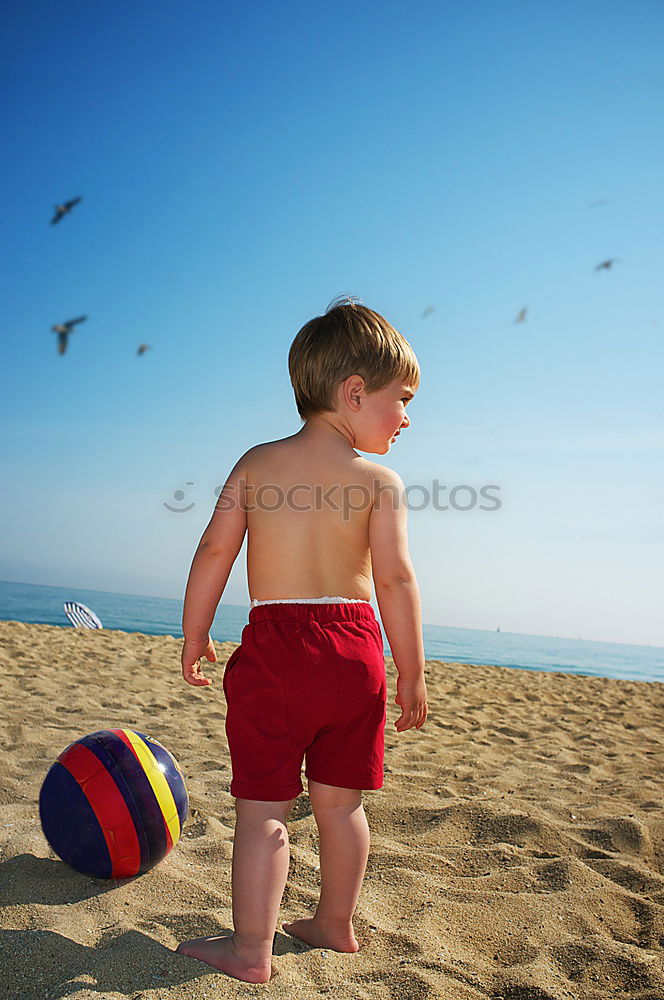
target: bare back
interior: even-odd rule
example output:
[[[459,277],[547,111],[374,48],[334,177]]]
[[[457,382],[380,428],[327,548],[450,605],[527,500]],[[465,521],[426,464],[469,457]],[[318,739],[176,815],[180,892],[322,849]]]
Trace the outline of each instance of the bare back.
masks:
[[[369,522],[374,494],[376,466],[353,451],[332,450],[321,454],[295,435],[254,448],[245,468],[247,496],[247,575],[250,599],[261,600],[339,596],[369,601],[372,595],[372,572],[369,539]]]

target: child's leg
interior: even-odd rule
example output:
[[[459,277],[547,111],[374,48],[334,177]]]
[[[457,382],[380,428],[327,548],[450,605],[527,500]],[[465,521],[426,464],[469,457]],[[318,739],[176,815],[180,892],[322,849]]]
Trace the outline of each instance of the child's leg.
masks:
[[[239,949],[252,953],[263,953],[268,959],[271,954],[277,919],[289,868],[289,840],[286,822],[293,800],[281,802],[268,802],[236,798],[235,802],[236,818],[233,847],[232,870],[232,907],[235,942]]]
[[[319,947],[327,947],[339,951],[354,952],[360,949],[354,935],[352,922],[366,868],[370,843],[370,833],[363,807],[361,790],[340,788],[309,780],[308,785],[309,796],[319,832],[320,846],[321,890],[315,917],[282,924],[283,928],[289,933]]]
[[[199,959],[239,979],[249,982],[268,982],[271,974],[271,956],[276,923],[289,867],[289,842],[286,822],[293,800],[270,802],[235,798],[236,817],[232,864],[232,906],[234,934],[184,942],[178,946],[177,951]]]

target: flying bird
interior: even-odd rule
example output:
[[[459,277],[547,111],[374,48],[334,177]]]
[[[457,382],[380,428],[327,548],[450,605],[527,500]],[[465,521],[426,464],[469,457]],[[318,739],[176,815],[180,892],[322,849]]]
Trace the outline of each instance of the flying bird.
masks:
[[[603,269],[609,270],[615,262],[616,262],[620,259],[616,258],[611,258],[602,262],[596,266],[594,270],[597,272]]]
[[[599,199],[589,204],[589,207],[592,208],[600,207],[610,203],[610,200],[606,199]]]
[[[84,315],[67,321],[61,324],[55,324],[52,328],[52,332],[58,333],[58,351],[60,355],[64,354],[67,348],[69,334],[76,331],[72,330],[74,326],[86,320],[87,316]]]
[[[137,355],[139,356],[143,354],[146,350],[150,349],[151,345],[145,344],[140,344],[137,351]]]
[[[434,312],[435,308],[434,306],[428,306],[423,312],[421,315],[421,318],[424,318]]]
[[[523,307],[514,321],[516,323],[525,321],[528,307]]]
[[[79,196],[62,204],[55,205],[55,214],[51,220],[51,225],[58,223],[64,215],[68,214],[72,209],[76,205],[83,199]]]

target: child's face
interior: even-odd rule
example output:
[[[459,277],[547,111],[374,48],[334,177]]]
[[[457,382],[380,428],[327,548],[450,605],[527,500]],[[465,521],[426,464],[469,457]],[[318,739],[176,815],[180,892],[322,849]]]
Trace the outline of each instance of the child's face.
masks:
[[[410,399],[414,394],[414,390],[400,379],[395,379],[390,385],[379,391],[362,396],[362,406],[357,415],[357,441],[355,446],[361,450],[373,453],[383,454],[388,452],[400,431],[410,425],[410,418],[406,411]]]

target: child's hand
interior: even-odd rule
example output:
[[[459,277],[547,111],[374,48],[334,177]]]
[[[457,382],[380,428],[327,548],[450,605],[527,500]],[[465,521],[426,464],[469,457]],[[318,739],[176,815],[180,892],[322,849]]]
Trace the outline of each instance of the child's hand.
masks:
[[[426,684],[423,676],[413,679],[397,678],[397,694],[395,698],[395,703],[401,706],[402,711],[400,716],[395,722],[395,726],[398,732],[402,732],[414,727],[419,730],[426,720],[428,712]]]
[[[183,677],[187,683],[196,686],[207,686],[212,684],[212,680],[203,676],[200,660],[204,655],[211,662],[217,662],[217,656],[212,641],[208,635],[207,639],[199,640],[185,639],[181,660]]]

